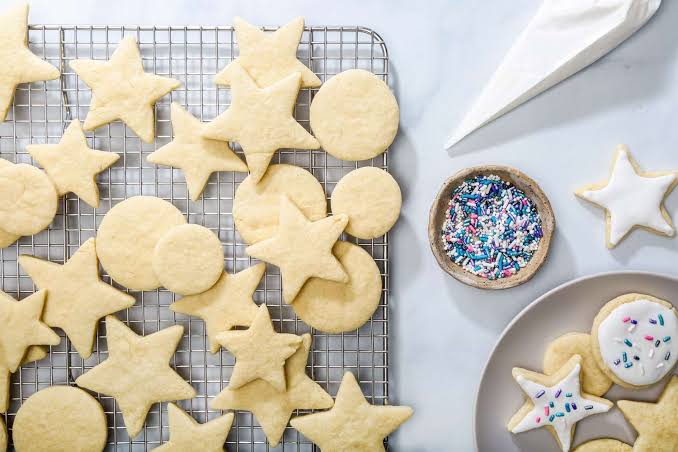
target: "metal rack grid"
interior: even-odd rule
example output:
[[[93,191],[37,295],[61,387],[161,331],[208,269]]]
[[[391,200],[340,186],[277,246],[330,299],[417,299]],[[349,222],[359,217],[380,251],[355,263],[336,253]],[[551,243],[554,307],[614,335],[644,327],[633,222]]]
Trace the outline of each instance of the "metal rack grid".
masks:
[[[87,135],[91,147],[118,153],[122,156],[113,167],[100,175],[101,207],[94,210],[71,194],[61,199],[58,214],[48,229],[33,237],[25,237],[0,252],[0,288],[19,299],[34,293],[32,281],[18,266],[17,255],[28,254],[63,263],[94,233],[107,211],[118,202],[138,194],[158,196],[175,204],[191,222],[204,225],[219,235],[226,253],[225,269],[232,273],[254,264],[244,252],[245,244],[235,230],[231,213],[234,193],[246,174],[224,172],[212,177],[200,200],[191,203],[181,171],[149,164],[144,157],[171,140],[170,103],[176,100],[203,121],[209,121],[229,105],[229,90],[214,86],[213,75],[238,55],[233,27],[192,27],[64,26],[36,25],[29,27],[30,50],[61,69],[61,79],[19,86],[8,120],[0,124],[0,156],[13,162],[34,163],[24,149],[28,143],[57,143],[71,118],[85,119],[92,93],[67,64],[74,58],[108,59],[123,35],[134,35],[139,42],[145,70],[180,79],[182,86],[160,100],[155,107],[157,126],[155,144],[143,144],[135,134],[118,121]],[[367,241],[344,237],[359,244],[373,256],[384,278],[382,300],[372,319],[357,331],[341,334],[317,333],[297,319],[292,309],[281,301],[281,280],[277,268],[269,266],[254,298],[258,303],[267,302],[277,331],[313,334],[313,345],[306,371],[334,397],[345,370],[356,374],[370,403],[388,404],[388,311],[389,273],[388,236]],[[198,397],[178,404],[203,423],[222,414],[209,409],[207,402],[226,386],[235,360],[225,350],[213,356],[207,346],[203,321],[167,310],[175,295],[162,289],[150,292],[132,292],[138,303],[119,315],[137,334],[148,334],[178,323],[186,329],[171,365],[198,391]],[[388,83],[389,63],[385,43],[377,33],[364,27],[322,27],[306,27],[297,55],[324,81],[342,70],[361,68],[372,72]],[[93,357],[83,361],[65,338],[42,361],[24,366],[11,377],[11,406],[5,418],[10,434],[15,415],[22,402],[39,390],[52,385],[74,384],[75,378],[107,358],[103,321],[99,328]],[[97,396],[107,415],[109,433],[107,450],[147,451],[167,440],[169,431],[165,404],[153,406],[142,433],[129,439],[117,404],[111,397]],[[387,170],[387,152],[371,160],[357,163],[340,161],[319,150],[279,150],[272,163],[291,163],[308,169],[319,179],[328,196],[342,175],[359,166],[376,166]],[[288,425],[281,444],[273,450],[267,443],[263,432],[250,412],[238,412],[226,444],[231,451],[280,450],[311,451],[316,447]],[[294,113],[299,122],[308,128],[309,105],[317,89],[302,89]]]

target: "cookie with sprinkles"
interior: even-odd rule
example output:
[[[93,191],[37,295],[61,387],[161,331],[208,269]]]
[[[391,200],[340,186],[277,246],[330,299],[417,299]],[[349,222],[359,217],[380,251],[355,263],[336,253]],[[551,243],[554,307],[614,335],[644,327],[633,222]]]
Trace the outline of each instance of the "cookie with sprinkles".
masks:
[[[594,319],[591,333],[594,356],[599,366],[615,383],[627,388],[635,389],[649,386],[657,383],[672,372],[678,360],[678,316],[675,309],[671,303],[646,294],[631,293],[620,296],[606,303]]]

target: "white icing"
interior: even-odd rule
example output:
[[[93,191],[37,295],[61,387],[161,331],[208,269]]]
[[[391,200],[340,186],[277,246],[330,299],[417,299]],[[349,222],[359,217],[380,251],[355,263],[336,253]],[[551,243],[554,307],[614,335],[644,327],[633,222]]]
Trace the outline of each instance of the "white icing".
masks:
[[[598,330],[598,343],[603,361],[612,372],[620,379],[627,383],[639,386],[649,385],[655,383],[664,377],[675,366],[678,355],[678,318],[675,310],[670,309],[663,305],[645,299],[641,299],[621,305],[612,311],[600,324]],[[636,327],[630,332],[631,320],[624,322],[625,317],[637,321]],[[627,363],[631,363],[631,367],[626,367],[623,358],[624,351],[627,355]],[[659,314],[662,315],[664,325],[660,325]],[[633,346],[628,346],[623,340],[628,340]],[[656,324],[650,323],[650,319],[655,320]],[[655,341],[660,341],[657,347]],[[669,360],[665,359],[669,353]],[[667,336],[670,340],[664,341]],[[645,336],[653,338],[648,340]],[[638,357],[637,361],[634,356]]]
[[[618,153],[612,174],[607,185],[601,189],[582,192],[582,197],[603,207],[608,210],[610,216],[609,229],[609,240],[612,245],[616,245],[630,230],[635,225],[644,226],[666,234],[672,235],[674,231],[673,227],[666,221],[661,211],[661,204],[668,189],[677,177],[672,174],[655,177],[644,177],[637,174],[629,159],[628,153],[625,148],[621,148]]]
[[[610,409],[608,405],[584,398],[581,394],[580,374],[581,365],[577,364],[573,370],[562,380],[552,387],[545,387],[520,375],[515,379],[534,404],[534,408],[512,429],[512,433],[518,433],[546,426],[552,426],[557,434],[563,451],[569,451],[571,444],[572,431],[577,422],[591,415],[606,412]],[[567,412],[566,404],[571,410]],[[553,402],[553,407],[550,406],[549,402]],[[562,412],[562,416],[556,416]]]

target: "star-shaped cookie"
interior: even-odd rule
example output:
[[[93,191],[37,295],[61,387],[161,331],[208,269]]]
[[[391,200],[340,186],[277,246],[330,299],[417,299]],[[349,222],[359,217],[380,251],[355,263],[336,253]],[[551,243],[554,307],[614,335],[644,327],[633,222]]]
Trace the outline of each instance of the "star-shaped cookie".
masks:
[[[285,365],[285,374],[288,388],[283,392],[278,391],[270,385],[262,380],[256,380],[237,389],[227,387],[212,400],[211,409],[228,410],[246,410],[252,412],[266,434],[271,447],[275,447],[281,439],[290,417],[295,410],[326,409],[331,407],[334,403],[332,397],[323,390],[320,386],[307,376],[305,370],[312,341],[309,333],[302,336],[302,343],[298,350],[288,359]]]
[[[274,329],[270,317],[267,306],[262,303],[250,327],[246,330],[226,331],[217,335],[217,341],[235,356],[236,362],[229,383],[229,388],[236,389],[257,379],[265,381],[278,391],[286,391],[286,382],[284,368],[286,360],[298,349],[301,342],[301,337],[293,334],[277,333]]]
[[[669,214],[663,204],[664,200],[677,184],[677,172],[673,171],[657,172],[642,172],[637,164],[630,155],[626,146],[621,145],[618,149],[613,164],[612,172],[608,181],[588,186],[576,191],[577,196],[606,209],[606,240],[608,248],[614,248],[633,228],[640,227],[663,235],[673,236],[676,232]]]
[[[120,320],[112,316],[106,316],[106,329],[108,352],[108,358],[76,379],[76,384],[81,387],[113,397],[119,406],[129,435],[132,439],[142,430],[147,414],[153,404],[158,402],[189,399],[196,396],[196,391],[178,374],[168,365],[183,334],[183,327],[179,325],[172,326],[146,336],[138,336]]]
[[[0,366],[0,414],[6,413],[9,407],[10,397],[10,371],[5,367]],[[48,353],[44,346],[30,346],[27,350],[21,365],[30,363],[41,360],[47,356]],[[1,446],[0,451],[2,451]]]
[[[62,265],[26,255],[19,256],[19,263],[38,288],[47,290],[47,294],[43,317],[44,322],[50,326],[61,328],[71,341],[74,347],[84,360],[91,355],[97,327],[99,320],[105,316],[130,307],[135,303],[135,298],[101,281],[98,273],[99,269],[94,238],[89,238],[71,257],[66,263]]]
[[[365,398],[355,377],[351,372],[345,372],[333,408],[328,411],[292,418],[291,425],[324,451],[361,451],[368,452],[384,451],[383,439],[412,416],[413,411],[410,407],[402,406],[382,406],[370,405]]]
[[[232,84],[234,66],[239,65],[243,67],[260,87],[269,86],[296,72],[301,73],[302,87],[317,87],[321,85],[320,79],[306,66],[297,59],[296,53],[304,28],[304,17],[298,17],[272,33],[267,33],[238,17],[234,17],[234,25],[239,51],[239,57],[229,64],[215,76],[215,83],[222,85],[228,85]]]
[[[30,51],[27,45],[27,22],[29,5],[25,3],[11,9],[0,16],[0,61],[4,62],[0,75],[0,121],[4,120],[12,103],[15,90],[18,84],[59,78],[60,74],[58,69],[35,55]]]
[[[54,185],[59,196],[72,192],[89,205],[95,208],[99,207],[99,192],[96,180],[97,174],[110,167],[119,159],[119,155],[115,153],[96,150],[89,148],[79,120],[75,118],[67,128],[58,144],[37,144],[29,145],[25,148],[37,162],[42,166]]]
[[[248,172],[247,165],[234,153],[226,142],[208,139],[201,136],[205,125],[174,101],[171,105],[171,118],[174,135],[174,140],[158,149],[147,157],[149,162],[179,168],[184,172],[189,195],[193,201],[198,199],[213,172],[225,171]]]
[[[619,408],[638,433],[638,437],[634,444],[633,450],[639,452],[675,452],[678,448],[678,376],[673,375],[665,387],[657,402],[651,403],[622,400],[616,402]]]
[[[340,282],[348,282],[348,276],[341,264],[332,253],[332,249],[348,222],[348,217],[344,215],[335,215],[313,222],[309,221],[299,209],[287,196],[283,195],[281,199],[278,231],[273,237],[256,243],[246,248],[246,254],[279,267],[282,278],[283,299],[288,303],[292,303],[304,284],[309,278],[314,277]]]
[[[154,138],[154,116],[153,107],[156,101],[180,85],[179,80],[144,72],[141,57],[136,40],[131,36],[124,37],[108,61],[101,61],[82,59],[73,60],[69,64],[76,73],[92,90],[91,105],[83,126],[85,130],[91,131],[103,125],[119,119],[132,129],[144,142],[151,143]]]
[[[224,271],[216,284],[205,292],[198,294],[184,297],[170,305],[171,311],[202,318],[205,322],[211,352],[216,353],[220,346],[216,338],[218,334],[231,329],[236,326],[250,326],[258,311],[257,306],[254,302],[252,297],[265,271],[265,264],[261,263],[232,275]]]
[[[249,75],[239,64],[235,64],[231,72],[231,103],[228,109],[222,113],[205,127],[203,136],[207,138],[238,143],[243,149],[251,176],[256,183],[262,178],[276,150],[282,148],[319,149],[319,142],[301,126],[293,117],[293,112],[300,85],[300,74],[296,72],[266,88],[259,88]]]
[[[169,441],[153,450],[160,452],[183,452],[190,451],[213,452],[223,452],[225,443],[234,418],[234,413],[229,413],[204,424],[199,424],[189,415],[173,403],[168,403],[167,408],[169,421],[170,435]]]

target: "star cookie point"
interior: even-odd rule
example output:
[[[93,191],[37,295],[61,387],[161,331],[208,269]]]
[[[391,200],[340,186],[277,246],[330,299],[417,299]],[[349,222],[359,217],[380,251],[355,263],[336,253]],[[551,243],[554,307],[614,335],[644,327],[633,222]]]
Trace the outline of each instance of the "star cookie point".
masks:
[[[170,435],[169,441],[154,450],[161,452],[182,452],[192,450],[199,450],[203,452],[222,452],[230,429],[233,422],[234,416],[232,412],[205,423],[201,425],[187,413],[173,403],[168,403],[167,408],[169,421]]]

